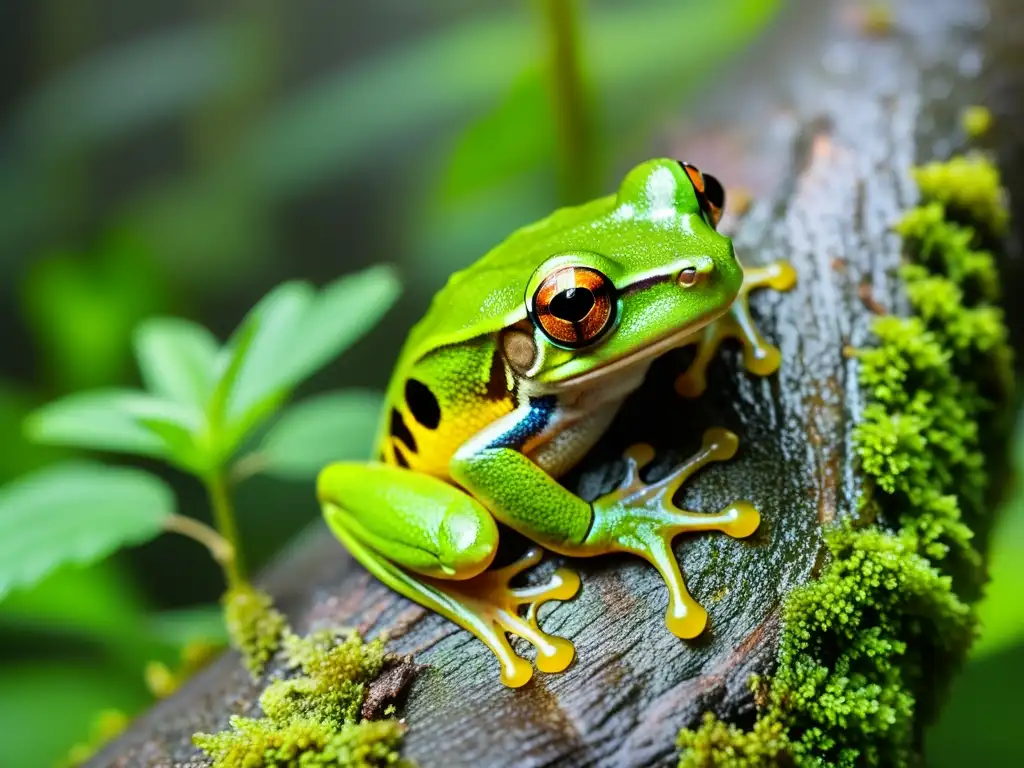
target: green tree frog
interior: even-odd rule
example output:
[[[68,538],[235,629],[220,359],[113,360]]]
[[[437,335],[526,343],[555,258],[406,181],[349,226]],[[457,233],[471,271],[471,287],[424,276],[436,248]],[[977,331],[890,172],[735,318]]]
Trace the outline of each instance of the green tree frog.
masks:
[[[744,538],[759,527],[759,513],[747,502],[737,502],[716,513],[699,514],[676,507],[672,495],[692,473],[709,462],[732,457],[737,438],[724,430],[708,430],[700,453],[655,484],[643,483],[639,471],[654,458],[650,446],[635,446],[626,451],[627,475],[620,488],[589,503],[557,482],[599,440],[626,397],[640,385],[653,359],[672,349],[697,343],[696,359],[676,383],[679,393],[692,398],[704,388],[704,371],[721,341],[732,336],[743,341],[748,369],[763,376],[777,370],[780,354],[757,333],[747,309],[747,294],[757,286],[789,289],[796,277],[785,262],[743,271],[729,238],[716,231],[726,198],[721,183],[689,164],[657,158],[631,169],[614,195],[562,210],[518,231],[470,267],[453,275],[408,337],[391,380],[373,462],[329,464],[318,477],[318,496],[330,528],[356,559],[389,587],[471,631],[497,655],[504,684],[519,687],[532,678],[533,666],[512,650],[505,632],[520,636],[537,648],[536,667],[545,672],[563,671],[575,657],[571,642],[541,631],[536,610],[544,601],[570,599],[579,588],[579,576],[564,568],[542,586],[512,587],[510,579],[539,560],[543,548],[574,558],[626,551],[648,559],[661,574],[670,592],[666,624],[677,637],[692,638],[703,632],[708,614],[688,593],[670,544],[682,532],[717,531]],[[499,540],[499,521],[538,545],[513,565],[489,570]]]

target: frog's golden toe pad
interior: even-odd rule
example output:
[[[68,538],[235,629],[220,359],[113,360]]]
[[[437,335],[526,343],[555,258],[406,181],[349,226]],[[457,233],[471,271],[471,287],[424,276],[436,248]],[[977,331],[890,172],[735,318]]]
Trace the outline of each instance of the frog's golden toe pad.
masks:
[[[483,573],[466,581],[434,581],[435,586],[459,603],[462,617],[475,633],[493,652],[501,665],[501,680],[508,687],[522,687],[532,678],[533,666],[514,652],[506,636],[510,633],[522,638],[537,649],[536,667],[543,672],[561,672],[571,664],[575,656],[574,645],[566,639],[546,633],[540,628],[537,616],[539,607],[550,600],[565,601],[576,595],[580,587],[580,579],[577,573],[569,569],[557,569],[546,583],[522,587],[511,586],[510,582],[521,573],[540,562],[544,551],[536,546],[510,565]],[[526,617],[521,615],[521,606],[527,606]]]

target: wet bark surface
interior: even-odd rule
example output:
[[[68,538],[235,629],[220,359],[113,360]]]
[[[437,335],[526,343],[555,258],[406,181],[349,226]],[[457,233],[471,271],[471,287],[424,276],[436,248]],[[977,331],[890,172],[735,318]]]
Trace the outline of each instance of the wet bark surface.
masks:
[[[1012,0],[904,0],[891,2],[892,29],[869,30],[861,3],[805,2],[785,13],[774,31],[693,105],[702,105],[651,151],[683,158],[718,176],[737,200],[741,189],[755,202],[745,216],[727,216],[739,255],[748,265],[788,258],[798,271],[800,283],[789,294],[756,293],[751,305],[763,331],[783,351],[782,371],[766,380],[747,375],[737,346],[726,346],[710,369],[708,392],[696,402],[678,399],[671,382],[687,361],[683,351],[658,362],[641,392],[632,398],[606,437],[566,483],[589,499],[614,486],[623,473],[622,449],[635,442],[650,442],[659,452],[650,480],[698,448],[705,427],[728,427],[741,438],[736,459],[706,468],[685,486],[676,500],[692,510],[713,512],[737,499],[749,499],[762,511],[762,526],[752,538],[737,542],[717,533],[678,538],[675,547],[691,592],[710,611],[710,628],[697,641],[681,641],[665,629],[666,588],[652,567],[636,558],[618,555],[570,563],[582,573],[583,589],[575,600],[542,608],[541,627],[575,642],[578,660],[564,674],[536,676],[524,689],[510,690],[499,684],[497,663],[483,644],[454,625],[393,594],[350,560],[324,530],[318,530],[284,554],[264,581],[298,631],[352,625],[370,635],[388,631],[391,649],[425,666],[408,686],[403,713],[409,725],[405,753],[423,766],[643,766],[675,763],[674,735],[709,710],[744,723],[754,718],[748,676],[771,671],[779,638],[781,600],[825,565],[821,525],[854,514],[860,489],[850,438],[863,406],[854,362],[843,349],[870,343],[869,324],[878,313],[907,311],[896,272],[901,252],[891,225],[917,197],[908,169],[916,162],[949,156],[967,145],[958,123],[963,107],[981,103],[991,108],[997,121],[990,139],[1012,194],[1019,183],[1021,87],[1024,20]],[[92,765],[204,765],[189,742],[192,732],[222,730],[231,714],[257,715],[259,689],[230,653],[140,720]],[[1003,270],[1009,284],[1021,282],[1012,240]],[[540,580],[563,560],[550,556],[529,578]],[[1018,342],[1022,313],[1011,305],[1009,321]]]

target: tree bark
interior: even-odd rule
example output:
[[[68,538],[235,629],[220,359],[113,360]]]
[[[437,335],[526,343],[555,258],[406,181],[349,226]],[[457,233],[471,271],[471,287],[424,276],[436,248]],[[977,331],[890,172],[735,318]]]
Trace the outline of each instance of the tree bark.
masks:
[[[1021,200],[1024,19],[1014,0],[892,0],[892,29],[871,29],[864,15],[868,3],[803,1],[784,13],[776,29],[689,106],[690,117],[650,153],[683,157],[720,178],[732,193],[743,187],[755,200],[748,214],[729,219],[740,258],[750,265],[786,258],[796,267],[800,283],[788,294],[757,293],[751,303],[764,333],[783,350],[782,369],[767,380],[745,374],[737,347],[728,346],[710,368],[708,393],[696,402],[677,399],[671,383],[685,361],[682,353],[661,360],[586,463],[565,482],[590,498],[615,485],[622,472],[621,449],[635,442],[650,442],[660,451],[654,478],[697,448],[705,427],[728,427],[741,438],[737,458],[702,470],[684,489],[682,501],[691,510],[714,511],[737,499],[751,499],[762,513],[762,528],[748,541],[703,534],[678,540],[675,547],[690,589],[712,616],[708,631],[696,641],[680,641],[663,626],[667,592],[655,570],[639,559],[617,555],[571,563],[583,576],[579,597],[541,610],[542,627],[574,641],[579,658],[563,675],[538,675],[518,691],[500,686],[496,661],[482,643],[445,620],[396,596],[352,562],[321,527],[284,555],[263,581],[298,630],[354,625],[371,636],[387,630],[391,649],[426,666],[409,686],[403,714],[409,724],[404,753],[422,766],[641,766],[674,764],[677,730],[697,724],[703,711],[750,722],[755,706],[747,682],[751,673],[770,673],[777,648],[782,600],[793,588],[814,578],[827,559],[821,526],[854,514],[861,487],[850,436],[863,408],[854,361],[843,349],[870,344],[870,323],[880,313],[907,313],[899,279],[900,242],[890,227],[917,198],[909,169],[917,162],[947,157],[967,144],[958,119],[964,106],[984,103],[996,117],[989,142],[1014,200]],[[234,654],[229,653],[135,723],[129,732],[95,759],[92,765],[204,764],[190,743],[192,732],[222,730],[231,714],[257,714],[258,691]],[[1022,282],[1015,232],[1002,264],[1007,296]],[[1007,316],[1017,348],[1023,332],[1021,310],[1011,302]],[[537,579],[563,562],[550,555],[538,570]]]

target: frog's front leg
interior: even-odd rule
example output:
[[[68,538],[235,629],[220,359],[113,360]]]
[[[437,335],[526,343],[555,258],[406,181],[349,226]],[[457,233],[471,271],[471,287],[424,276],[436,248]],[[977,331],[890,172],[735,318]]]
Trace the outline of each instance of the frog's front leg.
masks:
[[[544,586],[511,587],[512,578],[541,560],[542,551],[536,547],[512,565],[488,571],[498,545],[498,530],[493,518],[484,507],[462,491],[434,477],[383,464],[334,463],[323,470],[318,479],[318,495],[327,523],[352,555],[377,578],[402,595],[454,621],[484,642],[500,661],[502,682],[511,687],[523,686],[532,676],[532,666],[513,652],[504,632],[512,632],[537,647],[537,668],[554,673],[568,667],[575,654],[570,641],[543,633],[537,622],[537,608],[546,601],[570,599],[579,589],[579,579],[574,572],[559,569]],[[529,606],[526,617],[519,615],[522,605]]]
[[[590,504],[560,485],[526,455],[534,443],[555,428],[558,416],[554,398],[538,398],[491,427],[457,452],[451,466],[452,476],[482,501],[499,520],[553,551],[570,556],[590,556],[619,551],[632,552],[650,561],[664,578],[671,596],[665,624],[678,637],[691,638],[702,633],[708,616],[687,591],[671,547],[674,536],[686,531],[720,531],[735,537],[749,536],[759,526],[759,514],[748,502],[738,502],[715,514],[699,514],[678,508],[671,500],[684,481],[706,464],[731,458],[738,444],[735,435],[724,430],[708,430],[701,451],[657,484],[647,485],[639,479],[639,471],[654,457],[650,446],[636,446],[627,453],[628,473],[622,487]]]
[[[706,371],[722,343],[731,338],[739,339],[743,346],[745,368],[758,376],[767,376],[778,370],[781,358],[779,350],[764,339],[754,322],[749,309],[749,296],[752,291],[765,287],[780,291],[790,290],[796,282],[796,272],[788,262],[777,261],[762,267],[744,267],[744,279],[738,295],[725,315],[708,326],[692,340],[697,346],[696,356],[687,370],[676,379],[676,390],[681,396],[689,398],[699,397],[706,387]]]

